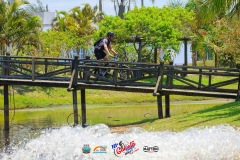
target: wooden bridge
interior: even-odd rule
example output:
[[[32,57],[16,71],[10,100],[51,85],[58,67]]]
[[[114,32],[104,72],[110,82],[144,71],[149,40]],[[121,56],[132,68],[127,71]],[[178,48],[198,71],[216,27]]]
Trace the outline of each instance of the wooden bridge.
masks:
[[[73,103],[74,123],[78,125],[77,90],[81,90],[81,103],[82,125],[86,126],[86,100],[85,89],[96,89],[121,91],[151,93],[157,97],[158,111],[158,117],[163,119],[162,100],[162,96],[165,96],[165,116],[170,118],[170,95],[206,96],[211,97],[231,98],[238,100],[240,99],[240,69],[239,69],[204,67],[197,67],[174,65],[170,63],[167,65],[162,62],[160,64],[120,62],[112,61],[106,62],[87,59],[80,59],[76,56],[74,59],[58,58],[23,57],[18,56],[0,56],[0,66],[1,71],[0,80],[0,85],[4,87],[4,122],[5,130],[9,130],[9,104],[8,85],[15,85],[43,86],[52,87],[62,87],[73,93]]]

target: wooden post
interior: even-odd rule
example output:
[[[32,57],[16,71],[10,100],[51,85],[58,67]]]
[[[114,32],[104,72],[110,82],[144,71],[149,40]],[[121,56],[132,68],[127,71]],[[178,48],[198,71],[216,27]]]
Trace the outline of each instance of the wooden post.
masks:
[[[168,88],[172,88],[173,82],[173,77],[172,79],[173,73],[173,69],[172,67],[168,67],[168,73],[166,85]],[[165,117],[170,117],[170,95],[165,95]],[[172,66],[173,65],[173,61],[170,61],[169,64],[170,65]]]
[[[162,103],[162,96],[160,95],[161,96],[157,96],[158,112],[158,118],[161,119],[163,118]]]
[[[9,126],[9,87],[8,85],[4,85],[4,129],[5,131],[9,131],[10,127]],[[11,71],[7,68],[4,69],[4,74],[5,76],[9,76],[10,72]],[[4,59],[9,60],[10,58],[9,59],[10,54],[11,53],[6,53],[6,56],[8,56]],[[4,63],[6,64],[4,65],[9,66],[9,63],[7,62]]]
[[[202,69],[199,69],[199,81],[198,88],[201,89],[202,87]]]
[[[119,71],[118,69],[114,69],[113,74],[113,81],[115,86],[117,86],[118,79],[118,75]],[[118,64],[116,64],[116,68],[118,68]]]
[[[210,87],[212,83],[212,74],[209,74],[209,78],[208,85]],[[209,72],[212,73],[212,69],[210,69]]]
[[[9,89],[8,85],[4,85],[4,129],[5,131],[9,131],[9,127],[10,129],[9,124],[9,95],[8,91],[9,93]]]
[[[35,79],[35,58],[33,56],[32,61],[32,81],[36,80]]]
[[[78,114],[77,99],[77,89],[75,86],[72,93],[73,99],[73,106],[74,120],[74,125],[75,127],[78,123]]]
[[[78,114],[77,99],[77,89],[78,73],[78,56],[75,56],[74,59],[73,63],[72,67],[73,66],[72,70],[75,70],[75,74],[73,80],[73,95],[72,93],[73,97],[73,105],[74,121],[74,125],[77,125],[78,123]]]
[[[165,95],[165,115],[166,119],[168,117],[170,117],[170,95]]]
[[[86,98],[85,89],[81,89],[81,106],[82,120],[82,126],[83,128],[87,126],[86,123]]]
[[[154,95],[160,92],[161,92],[162,88],[163,79],[164,73],[164,63],[165,62],[161,61],[159,66],[158,69],[158,75],[156,85],[154,89],[154,94],[153,92]]]
[[[162,96],[160,92],[162,91],[162,85],[164,73],[164,62],[161,61],[159,67],[158,74],[158,78],[157,83],[154,90],[154,94],[158,94],[160,95],[157,95],[157,99],[158,111],[158,118],[161,119],[163,118],[163,114],[162,103]]]
[[[48,59],[45,59],[45,75],[48,71]],[[65,61],[66,61],[66,60],[65,59]],[[65,67],[66,69],[66,66]]]
[[[168,71],[166,84],[168,88],[172,88],[173,82],[173,77],[172,79],[173,75],[173,70],[172,65],[173,67],[173,61],[171,61],[170,60],[169,65],[171,65],[171,67],[168,67],[168,69],[167,73]]]
[[[239,72],[238,85],[238,89],[236,101],[239,101],[240,99],[240,72]]]

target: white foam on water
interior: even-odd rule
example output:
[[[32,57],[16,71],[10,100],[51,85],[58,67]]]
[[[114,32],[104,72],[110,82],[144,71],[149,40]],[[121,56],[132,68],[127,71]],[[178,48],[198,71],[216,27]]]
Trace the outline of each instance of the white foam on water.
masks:
[[[116,159],[125,160],[184,160],[240,160],[240,130],[232,127],[222,125],[203,128],[193,128],[180,132],[170,132],[166,131],[156,132],[148,132],[138,128],[133,128],[122,134],[118,133],[111,133],[109,127],[103,124],[83,128],[79,126],[75,127],[62,127],[58,129],[47,130],[38,138],[31,140],[22,146],[19,146],[10,153],[1,153],[1,159],[6,160],[86,160],[118,160]],[[131,154],[124,155],[124,151],[116,157],[112,148],[112,145],[120,142],[121,141],[125,143],[135,142],[134,152]],[[107,146],[107,153],[103,154],[99,153],[95,154],[92,151],[95,146]],[[158,152],[150,153],[142,151],[144,146],[152,147],[157,145],[159,148]],[[85,155],[82,151],[84,144],[88,144],[91,148],[91,152]]]

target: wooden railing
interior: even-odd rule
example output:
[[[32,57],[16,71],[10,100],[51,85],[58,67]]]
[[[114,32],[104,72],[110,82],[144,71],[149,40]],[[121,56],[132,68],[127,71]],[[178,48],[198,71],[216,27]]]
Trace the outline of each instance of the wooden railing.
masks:
[[[160,64],[148,63],[115,62],[111,61],[106,62],[100,61],[75,58],[76,59],[66,58],[49,58],[31,57],[9,56],[0,56],[0,66],[1,72],[0,79],[7,79],[36,80],[59,81],[69,81],[68,91],[72,90],[79,83],[106,85],[127,86],[152,87],[154,92],[153,95],[167,94],[174,90],[190,91],[188,90],[207,92],[229,93],[236,94],[239,100],[240,84],[240,70],[236,68],[197,67],[174,65],[171,63],[167,65],[162,62]],[[108,71],[108,74],[104,73]]]
[[[200,92],[205,93],[210,95],[214,93],[219,94],[219,97],[221,97],[220,93],[221,94],[227,93],[232,94],[236,94],[239,100],[240,85],[239,81],[240,77],[240,70],[235,68],[225,68],[205,67],[201,66],[201,67],[184,66],[176,65],[164,65],[161,63],[159,68],[164,68],[163,71],[159,70],[159,74],[156,86],[153,95],[159,95],[162,93],[164,93],[163,88],[169,91],[172,89],[179,92],[195,91],[196,94],[200,94]],[[165,83],[162,82],[165,76]]]

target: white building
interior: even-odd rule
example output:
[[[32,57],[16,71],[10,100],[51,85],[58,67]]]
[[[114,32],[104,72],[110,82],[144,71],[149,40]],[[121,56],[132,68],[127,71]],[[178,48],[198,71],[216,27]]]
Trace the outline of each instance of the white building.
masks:
[[[32,14],[39,16],[41,18],[42,22],[42,26],[44,31],[46,31],[46,30],[51,28],[51,24],[53,19],[56,17],[56,13],[54,12],[35,12]]]

